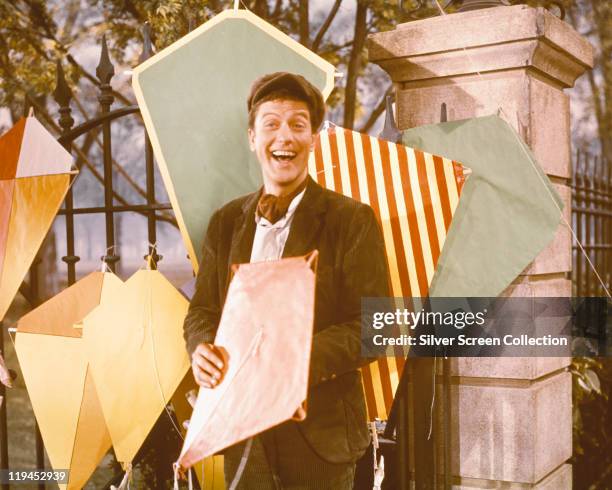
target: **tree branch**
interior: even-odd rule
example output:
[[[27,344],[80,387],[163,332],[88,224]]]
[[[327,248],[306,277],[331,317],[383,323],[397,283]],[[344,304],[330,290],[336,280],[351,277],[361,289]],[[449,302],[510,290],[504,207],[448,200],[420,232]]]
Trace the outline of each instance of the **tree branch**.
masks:
[[[299,41],[303,46],[308,47],[310,43],[309,24],[309,0],[299,0]]]
[[[334,4],[331,9],[325,20],[321,26],[314,39],[311,49],[316,53],[322,40],[324,36],[328,30],[336,15],[343,0],[335,0]]]
[[[367,120],[358,131],[362,133],[367,133],[372,127],[376,122],[385,109],[386,103],[386,97],[392,93],[393,88],[392,84],[385,92],[381,99],[377,105],[373,110]]]
[[[358,0],[355,19],[354,42],[348,65],[347,74],[347,79],[345,89],[345,106],[343,122],[343,126],[348,129],[353,129],[356,106],[356,84],[359,71],[362,63],[363,51],[367,32],[366,28],[367,12],[368,7],[365,0]]]
[[[272,12],[271,17],[271,18],[275,18],[279,16],[281,12],[282,2],[282,0],[276,0],[275,6]]]
[[[317,53],[321,56],[327,55],[339,51],[348,47],[351,47],[353,44],[353,40],[350,40],[343,44],[339,45],[330,45],[326,47],[327,48]]]

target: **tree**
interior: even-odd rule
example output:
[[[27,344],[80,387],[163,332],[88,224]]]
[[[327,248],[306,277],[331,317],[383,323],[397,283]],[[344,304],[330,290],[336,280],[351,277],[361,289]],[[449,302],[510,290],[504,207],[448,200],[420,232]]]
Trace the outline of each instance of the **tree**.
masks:
[[[592,147],[590,139],[597,139],[599,148],[602,155],[612,162],[612,4],[606,1],[592,0],[574,0],[568,7],[568,19],[574,27],[591,41],[595,47],[595,68],[587,72],[588,90],[583,95],[583,99],[587,107],[587,114],[594,115],[596,123],[596,138],[580,135],[581,144]]]

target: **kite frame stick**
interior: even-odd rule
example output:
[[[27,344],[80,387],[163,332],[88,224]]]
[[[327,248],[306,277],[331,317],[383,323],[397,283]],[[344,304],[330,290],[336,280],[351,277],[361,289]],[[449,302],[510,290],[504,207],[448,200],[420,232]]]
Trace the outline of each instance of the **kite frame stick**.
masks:
[[[152,294],[152,282],[149,276],[148,278],[148,305],[144,306],[147,308],[147,321],[149,332],[153,357],[153,362],[155,369],[155,375],[160,394],[164,405],[164,410],[168,416],[173,427],[176,431],[183,442],[184,438],[179,428],[176,424],[168,407],[170,400],[167,400],[164,394],[159,372],[158,367],[157,355],[155,345],[155,340],[153,332],[152,311],[153,307]],[[146,262],[147,272],[155,272],[151,267],[151,262],[150,255],[148,255],[149,258]],[[156,244],[149,244],[152,250],[156,250]]]
[[[310,266],[311,270],[315,273],[316,273],[318,265],[318,259],[319,253],[316,249],[311,252],[307,254],[304,258],[308,266]]]

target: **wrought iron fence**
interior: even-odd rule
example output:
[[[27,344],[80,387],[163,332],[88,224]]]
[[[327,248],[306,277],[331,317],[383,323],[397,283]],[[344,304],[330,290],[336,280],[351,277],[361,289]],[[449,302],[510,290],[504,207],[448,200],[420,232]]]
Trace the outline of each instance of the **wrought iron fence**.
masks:
[[[573,243],[572,256],[573,260],[572,277],[573,295],[577,297],[604,297],[612,287],[612,163],[604,157],[577,150],[573,167],[572,184],[572,227],[580,243]],[[589,317],[601,319],[597,322],[590,322],[584,326],[584,335],[599,340],[600,348],[605,350],[607,340],[606,317],[608,313],[604,312],[589,312]],[[593,305],[603,305],[598,302]]]
[[[115,214],[129,212],[138,213],[146,217],[149,246],[148,253],[152,260],[151,267],[155,268],[157,263],[162,259],[154,245],[157,241],[157,223],[162,219],[176,225],[173,219],[162,218],[156,214],[160,211],[172,209],[170,203],[156,202],[154,162],[153,151],[148,137],[143,128],[144,148],[144,171],[146,178],[146,204],[130,204],[121,199],[117,199],[118,195],[113,185],[114,172],[111,127],[111,123],[117,119],[140,114],[139,108],[134,105],[111,110],[114,97],[110,82],[115,73],[108,52],[106,41],[103,36],[100,59],[96,71],[99,83],[99,92],[98,96],[99,112],[97,116],[75,127],[70,105],[73,95],[65,79],[61,63],[57,62],[57,83],[53,96],[59,107],[59,124],[61,134],[58,140],[69,152],[74,150],[73,143],[79,137],[93,131],[102,130],[102,151],[103,173],[96,176],[103,182],[104,206],[74,208],[74,191],[72,187],[68,190],[63,207],[58,214],[64,216],[66,253],[61,259],[66,265],[66,282],[69,287],[76,282],[76,264],[81,260],[75,253],[75,226],[74,219],[76,215],[88,215],[105,214],[106,253],[102,258],[110,270],[114,271],[119,260],[115,239]],[[36,259],[30,270],[28,283],[24,283],[19,289],[33,309],[40,304],[38,289],[39,278],[37,270],[41,259]],[[0,468],[9,469],[7,418],[7,403],[0,405]],[[44,450],[40,432],[36,428],[36,468],[44,468]],[[152,55],[149,26],[144,27],[144,43],[140,61],[144,61]],[[82,153],[76,160],[77,167],[81,170],[84,160]],[[2,326],[0,322],[0,342],[3,347]],[[0,383],[0,396],[5,396],[4,388]],[[8,485],[2,483],[1,488],[8,489]],[[37,487],[44,490],[44,483]],[[115,204],[115,200],[120,200],[121,204]]]

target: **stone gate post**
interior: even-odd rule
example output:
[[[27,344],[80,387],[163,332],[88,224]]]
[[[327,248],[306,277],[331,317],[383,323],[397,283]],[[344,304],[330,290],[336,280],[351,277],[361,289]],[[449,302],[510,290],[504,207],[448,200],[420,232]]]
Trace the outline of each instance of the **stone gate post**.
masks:
[[[398,127],[403,129],[439,121],[441,103],[447,103],[449,121],[498,113],[498,107],[527,143],[564,200],[566,220],[571,223],[569,178],[571,166],[569,97],[563,89],[572,87],[576,79],[593,65],[593,47],[572,28],[544,9],[520,6],[498,7],[432,18],[401,24],[395,30],[371,35],[369,41],[369,60],[383,67],[395,84]],[[570,358],[462,358],[452,362],[452,470],[455,489],[495,488],[507,481],[505,488],[569,489],[572,485],[571,467],[567,462],[572,454],[572,410]],[[561,224],[555,239],[514,282],[505,294],[516,296],[571,296],[571,237],[568,228]]]

